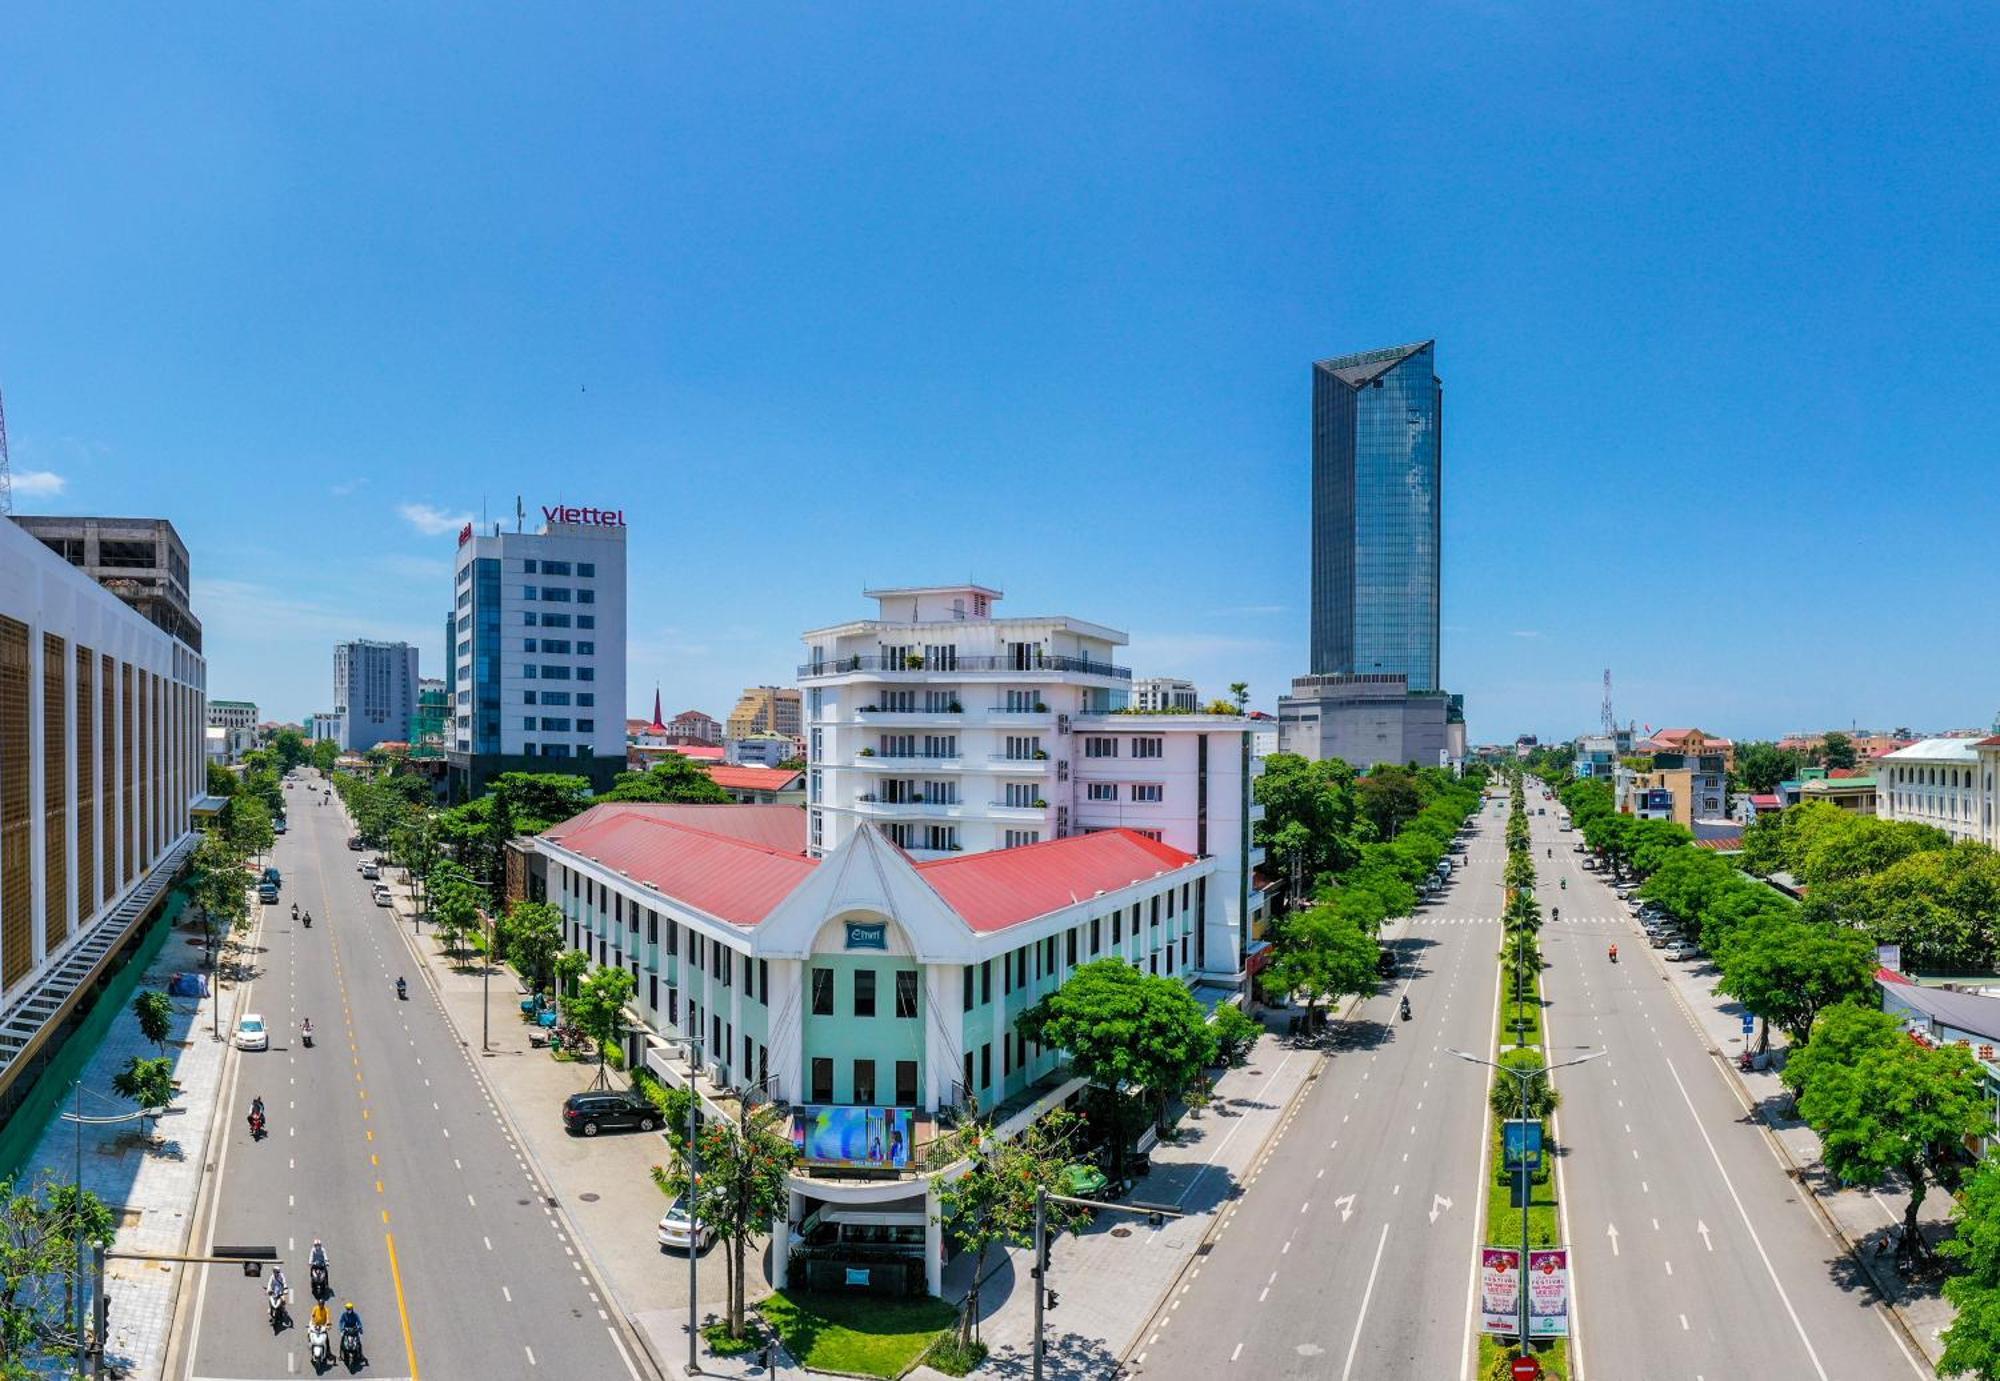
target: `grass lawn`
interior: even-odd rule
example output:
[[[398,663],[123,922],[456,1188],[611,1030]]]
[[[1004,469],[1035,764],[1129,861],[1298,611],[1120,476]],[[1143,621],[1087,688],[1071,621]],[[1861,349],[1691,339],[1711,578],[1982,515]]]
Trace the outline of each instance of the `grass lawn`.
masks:
[[[806,1366],[893,1379],[912,1365],[945,1329],[953,1325],[957,1312],[948,1304],[934,1298],[893,1298],[870,1295],[827,1295],[794,1291],[773,1293],[757,1307],[779,1332],[788,1351]]]

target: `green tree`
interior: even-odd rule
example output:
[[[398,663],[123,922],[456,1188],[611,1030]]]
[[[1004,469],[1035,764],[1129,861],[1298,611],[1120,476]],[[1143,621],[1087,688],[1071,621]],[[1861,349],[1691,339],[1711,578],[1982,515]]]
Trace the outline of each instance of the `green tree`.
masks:
[[[155,990],[140,990],[133,999],[132,1008],[143,1037],[164,1055],[167,1040],[172,1030],[174,1010],[169,994]]]
[[[465,937],[480,926],[482,893],[455,865],[442,864],[427,882],[433,923],[444,946],[455,957],[461,957]]]
[[[1415,818],[1425,803],[1416,774],[1408,768],[1384,763],[1372,769],[1355,783],[1358,805],[1363,817],[1373,826],[1376,838],[1386,840],[1394,839],[1405,823]]]
[[[1293,901],[1316,892],[1323,878],[1346,870],[1360,859],[1359,842],[1356,837],[1357,808],[1353,768],[1337,760],[1310,761],[1297,755],[1280,753],[1266,758],[1266,769],[1255,785],[1257,800],[1267,808],[1265,818],[1256,825],[1257,841],[1266,848],[1271,871],[1293,884]]]
[[[713,781],[698,763],[677,753],[668,753],[643,772],[626,772],[618,774],[610,790],[597,799],[606,801],[728,804],[731,799],[727,792]]]
[[[1801,1094],[1821,1069],[1850,1069],[1868,1051],[1900,1040],[1898,1021],[1868,1003],[1842,1003],[1823,1010],[1815,1023],[1809,1043],[1789,1052],[1779,1078],[1796,1095]]]
[[[339,754],[338,745],[331,740],[321,739],[312,743],[310,751],[310,761],[312,766],[323,775],[331,776]]]
[[[1831,769],[1851,769],[1856,766],[1857,754],[1852,740],[1847,734],[1837,731],[1830,731],[1824,735],[1818,750],[1818,756],[1822,764]]]
[[[159,1111],[170,1106],[178,1091],[175,1081],[173,1060],[165,1057],[150,1058],[133,1056],[124,1069],[114,1074],[111,1085],[118,1094],[137,1103],[145,1118],[156,1118]]]
[[[1247,682],[1237,681],[1229,684],[1228,689],[1230,698],[1236,706],[1239,712],[1246,710],[1249,697],[1249,686]]]
[[[290,772],[308,759],[311,750],[299,729],[286,727],[278,730],[271,741],[270,750],[278,762],[281,772]]]
[[[1780,782],[1797,778],[1804,765],[1804,756],[1796,750],[1780,748],[1768,741],[1753,741],[1740,744],[1736,751],[1732,785],[1739,793],[1768,794],[1774,792]]]
[[[272,847],[276,837],[270,812],[260,797],[249,795],[238,795],[229,806],[231,841],[243,856],[260,857]]]
[[[1966,1180],[1953,1208],[1954,1233],[1938,1249],[1957,1269],[1943,1284],[1943,1293],[1955,1311],[1955,1318],[1940,1334],[1944,1347],[1937,1369],[1944,1376],[2000,1377],[2000,1162],[1986,1160]]]
[[[1872,994],[1877,963],[1872,943],[1859,932],[1802,921],[1782,914],[1739,928],[1716,954],[1722,974],[1716,989],[1734,998],[1766,1023],[1761,1046],[1768,1047],[1768,1027],[1774,1023],[1797,1044],[1805,1044],[1821,1011],[1843,1001],[1857,1001]]]
[[[551,962],[563,947],[563,920],[560,910],[552,904],[522,900],[514,903],[507,914],[501,931],[507,957],[528,981],[532,990],[541,992]]]
[[[1545,1119],[1560,1105],[1560,1095],[1547,1074],[1541,1053],[1533,1048],[1523,1047],[1504,1052],[1499,1059],[1501,1064],[1528,1073],[1525,1115],[1534,1119]],[[1508,1076],[1494,1078],[1490,1094],[1490,1106],[1495,1116],[1502,1120],[1518,1118],[1523,1115],[1522,1080]]]
[[[789,1206],[788,1177],[799,1156],[789,1135],[784,1112],[769,1104],[752,1110],[745,1101],[735,1121],[711,1121],[701,1129],[697,1139],[698,1175],[690,1187],[684,1160],[658,1179],[669,1194],[689,1193],[693,1218],[728,1248],[727,1293],[728,1333],[733,1340],[743,1337],[747,1254],[750,1243],[763,1232],[783,1230]],[[629,979],[629,972],[615,969],[600,972],[623,973]]]
[[[74,1354],[78,1338],[67,1306],[82,1266],[77,1249],[79,1238],[90,1245],[109,1246],[116,1229],[112,1211],[93,1192],[46,1180],[33,1189],[10,1177],[0,1182],[0,1332],[0,1375],[11,1380],[49,1374],[39,1364]]]
[[[1275,955],[1259,977],[1265,993],[1276,1002],[1302,997],[1306,1003],[1306,1024],[1309,1029],[1315,1024],[1319,1003],[1336,1001],[1342,996],[1372,992],[1378,984],[1376,965],[1380,950],[1372,928],[1364,929],[1332,905],[1320,904],[1287,917],[1279,925]]]
[[[190,887],[192,899],[202,912],[212,938],[216,927],[227,929],[247,923],[249,914],[246,877],[242,857],[234,843],[222,833],[212,830],[206,832],[193,853]]]
[[[1033,1247],[1036,1201],[1043,1194],[1068,1193],[1064,1171],[1081,1154],[1082,1124],[1074,1114],[1058,1111],[1039,1120],[1018,1137],[1002,1140],[987,1126],[971,1122],[956,1134],[957,1148],[970,1157],[968,1169],[955,1180],[938,1180],[939,1221],[962,1251],[973,1253],[975,1264],[959,1317],[960,1348],[971,1349],[980,1313],[980,1292],[991,1249],[996,1246]],[[1088,1219],[1088,1211],[1056,1201],[1045,1206],[1045,1231],[1050,1242],[1064,1231],[1078,1230]]]
[[[1927,850],[1906,855],[1875,874],[1814,889],[1807,910],[1861,928],[1873,942],[1900,944],[1906,967],[1913,971],[1956,973],[1991,971],[2000,941],[2000,856],[1983,845],[1967,841],[1947,849]]]
[[[1217,1010],[1211,1025],[1218,1062],[1233,1066],[1242,1064],[1265,1031],[1263,1025],[1234,1004],[1224,1004]]]
[[[1893,1174],[1899,1175],[1909,1192],[1902,1239],[1920,1257],[1927,1254],[1917,1223],[1929,1187],[1954,1189],[1966,1162],[1965,1141],[1991,1127],[1991,1106],[1985,1094],[1979,1068],[1969,1052],[1957,1046],[1928,1047],[1893,1035],[1888,1041],[1866,1045],[1850,1065],[1813,1060],[1798,1102],[1801,1117],[1820,1135],[1824,1163],[1846,1184],[1876,1186]],[[1850,1009],[1835,1007],[1828,1019]]]
[[[226,798],[234,795],[239,783],[236,775],[219,763],[210,760],[206,765],[206,789],[208,794]]]
[[[1184,985],[1173,979],[1147,974],[1118,959],[1101,959],[1079,966],[1057,990],[1046,995],[1018,1020],[1017,1028],[1026,1038],[1067,1051],[1077,1072],[1122,1100],[1137,1086],[1147,1091],[1156,1125],[1163,1125],[1168,1102],[1186,1088],[1213,1058],[1213,1037],[1200,1007]],[[1121,1171],[1124,1145],[1118,1145]]]
[[[582,979],[575,994],[561,999],[561,1008],[566,1019],[596,1043],[598,1055],[597,1087],[607,1087],[606,1050],[619,1040],[625,1025],[623,1010],[633,993],[635,985],[633,973],[622,967],[601,966],[595,969]]]

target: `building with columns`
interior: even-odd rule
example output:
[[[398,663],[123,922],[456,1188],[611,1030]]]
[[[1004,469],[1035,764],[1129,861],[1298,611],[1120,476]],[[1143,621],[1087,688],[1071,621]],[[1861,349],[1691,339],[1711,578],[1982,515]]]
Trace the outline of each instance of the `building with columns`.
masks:
[[[1031,1043],[1014,1028],[1019,1017],[1081,964],[1110,957],[1188,984],[1212,1004],[1228,991],[1197,985],[1199,918],[1207,914],[1218,864],[1121,827],[1016,848],[918,860],[865,821],[820,857],[809,857],[797,808],[604,804],[545,831],[535,842],[547,863],[548,898],[563,911],[567,943],[600,964],[628,967],[636,981],[627,1057],[675,1084],[690,1083],[685,1044],[699,1041],[702,1069],[693,1084],[720,1116],[726,1100],[748,1096],[784,1104],[805,1158],[791,1183],[790,1230],[795,1247],[838,1255],[850,1222],[874,1249],[902,1250],[931,1293],[940,1289],[943,1259],[934,1176],[922,1170],[930,1143],[974,1110],[1009,1135],[1082,1091],[1062,1052]],[[777,1252],[780,1284],[791,1253]]]

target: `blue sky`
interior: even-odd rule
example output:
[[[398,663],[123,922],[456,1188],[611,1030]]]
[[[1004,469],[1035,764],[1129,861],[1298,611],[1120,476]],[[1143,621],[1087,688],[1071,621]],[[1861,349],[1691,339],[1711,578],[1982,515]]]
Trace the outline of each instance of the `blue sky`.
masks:
[[[1996,426],[1996,19],[1978,6],[1547,7],[1490,3],[1433,7],[1246,5],[315,7],[12,6],[0,26],[0,360],[21,510],[166,514],[192,547],[215,696],[246,696],[289,718],[326,706],[336,637],[408,636],[437,670],[457,517],[561,501],[624,507],[632,527],[631,707],[727,709],[742,684],[790,677],[801,629],[864,613],[861,586],[975,577],[1009,592],[1003,611],[1066,612],[1131,630],[1133,665],[1220,687],[1244,678],[1266,706],[1306,661],[1308,368],[1314,358],[1435,336],[1446,389],[1445,681],[1466,694],[1474,738],[1575,732],[1596,722],[1602,668],[1613,667],[1620,715],[1754,736],[1800,726],[1984,724],[2000,705],[2000,648],[1986,624]]]

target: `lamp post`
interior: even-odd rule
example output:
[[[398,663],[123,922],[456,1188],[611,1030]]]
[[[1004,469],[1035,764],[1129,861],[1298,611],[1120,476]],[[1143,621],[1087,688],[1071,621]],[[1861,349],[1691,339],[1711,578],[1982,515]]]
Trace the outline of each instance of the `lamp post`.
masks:
[[[671,1047],[685,1047],[690,1051],[688,1090],[690,1095],[687,1132],[688,1204],[689,1235],[688,1260],[689,1282],[688,1303],[689,1307],[687,1375],[700,1375],[698,1360],[698,1308],[697,1271],[700,1243],[700,1225],[695,1213],[699,1115],[699,1097],[695,1089],[696,1072],[703,1056],[703,1042],[699,1036],[662,1036],[661,1041]]]
[[[1528,1255],[1529,1251],[1528,1211],[1530,1198],[1528,1158],[1522,1153],[1520,1159],[1520,1187],[1521,1243],[1518,1263],[1519,1277],[1517,1305],[1520,1356],[1530,1356]],[[1591,1051],[1569,1060],[1532,1069],[1522,1069],[1448,1047],[1447,1053],[1466,1062],[1483,1065],[1515,1079],[1520,1093],[1521,1122],[1528,1122],[1529,1090],[1534,1078],[1551,1076],[1555,1070],[1575,1066],[1607,1054],[1606,1050]]]
[[[1035,1283],[1033,1347],[1031,1357],[1031,1381],[1043,1381],[1045,1345],[1044,1334],[1045,1306],[1053,1295],[1047,1284],[1047,1204],[1056,1202],[1098,1211],[1102,1210],[1147,1216],[1156,1227],[1163,1219],[1185,1217],[1185,1213],[1162,1206],[1137,1203],[1115,1203],[1049,1193],[1045,1186],[1037,1186],[1035,1203],[1032,1277]]]

